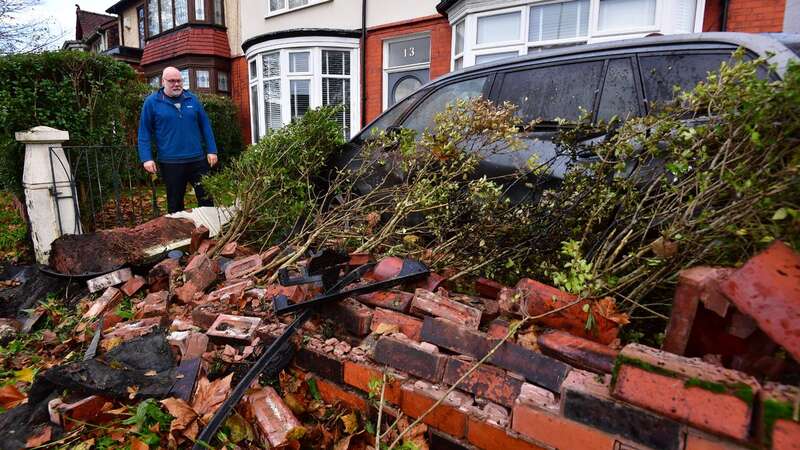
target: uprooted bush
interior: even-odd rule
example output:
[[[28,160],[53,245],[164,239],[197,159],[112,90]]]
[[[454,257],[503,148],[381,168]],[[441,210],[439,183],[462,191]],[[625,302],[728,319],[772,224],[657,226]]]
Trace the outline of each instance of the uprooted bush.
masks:
[[[235,221],[229,237],[237,237],[250,223],[287,231],[295,225],[287,242],[296,250],[272,263],[269,269],[293,263],[304,250],[330,244],[378,254],[398,253],[418,257],[438,270],[448,269],[451,278],[482,274],[510,283],[523,276],[535,277],[586,297],[614,296],[635,319],[656,319],[661,326],[668,313],[677,271],[698,264],[738,265],[777,238],[797,248],[800,243],[800,151],[800,66],[790,66],[778,82],[758,76],[763,60],[725,64],[691,92],[679,94],[675,102],[650,116],[597,126],[564,123],[559,141],[561,153],[594,152],[595,162],[570,166],[561,187],[554,189],[536,183],[551,169],[549,161],[533,161],[513,179],[495,180],[476,176],[479,162],[494,152],[515,152],[522,144],[521,138],[537,123],[521,124],[512,105],[493,105],[483,100],[457,101],[436,117],[436,126],[416,138],[411,131],[378,134],[366,144],[357,172],[340,172],[330,180],[330,189],[315,196],[312,189],[293,189],[297,184],[308,185],[307,176],[292,158],[287,164],[273,156],[251,164],[285,173],[279,192],[291,194],[282,198],[262,197],[260,208],[243,208],[251,217]],[[275,178],[265,170],[244,169],[236,175],[242,183],[240,202],[248,206],[250,186]],[[525,183],[537,194],[535,203],[513,204],[502,193],[512,183]],[[268,144],[276,156],[292,142],[276,145],[284,138],[316,141],[297,124]],[[303,153],[305,168],[319,168],[328,152]],[[372,188],[366,195],[353,195],[354,188],[369,174]],[[587,147],[586,136],[606,135],[605,139]],[[274,233],[261,235],[263,243],[276,243]],[[261,153],[252,151],[249,158],[262,159]]]

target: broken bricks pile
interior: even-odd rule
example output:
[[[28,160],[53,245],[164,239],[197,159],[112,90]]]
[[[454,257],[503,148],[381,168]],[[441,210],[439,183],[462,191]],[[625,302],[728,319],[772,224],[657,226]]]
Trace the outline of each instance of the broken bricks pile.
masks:
[[[508,334],[514,320],[524,313],[533,316],[560,309],[536,321],[544,329],[504,341],[483,365],[469,375],[422,421],[426,426],[430,448],[535,449],[741,449],[754,446],[779,450],[800,449],[800,423],[797,418],[800,389],[768,383],[763,385],[744,373],[636,344],[615,350],[607,345],[616,340],[621,319],[609,301],[588,302],[533,280],[523,279],[512,289],[481,278],[475,284],[476,297],[447,290],[444,278],[432,273],[426,280],[395,289],[357,296],[321,308],[296,336],[292,372],[309,382],[327,404],[339,403],[375,419],[378,398],[384,397],[382,416],[389,421],[402,415],[418,418]],[[89,282],[90,288],[103,293],[85,310],[85,319],[103,318],[98,353],[106,355],[166,330],[166,338],[179,358],[174,368],[165,368],[175,380],[168,393],[156,395],[176,418],[171,427],[174,439],[192,439],[228,395],[233,373],[210,382],[206,376],[220,362],[243,368],[286,329],[288,321],[272,314],[272,298],[282,293],[293,303],[302,303],[320,292],[312,286],[256,285],[255,275],[282,250],[276,247],[259,254],[231,243],[213,260],[207,253],[214,243],[197,230],[185,266],[177,259],[166,259],[151,269],[145,278],[124,269]],[[295,415],[296,407],[269,386],[252,389],[238,407],[256,429],[257,438],[263,447],[297,447],[302,425]],[[73,402],[57,397],[49,400],[50,418],[55,423],[98,420],[102,414],[114,414],[111,403],[100,393]],[[122,317],[115,308],[125,297],[133,299],[133,318]],[[148,387],[137,385],[124,392],[133,399]],[[367,255],[351,255],[352,266],[367,262]],[[596,325],[587,331],[585,324],[591,314]],[[161,376],[163,370],[144,375]]]

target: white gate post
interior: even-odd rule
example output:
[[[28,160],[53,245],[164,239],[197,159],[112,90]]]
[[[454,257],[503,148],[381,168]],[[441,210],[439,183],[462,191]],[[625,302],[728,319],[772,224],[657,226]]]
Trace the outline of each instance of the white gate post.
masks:
[[[16,140],[26,145],[24,163],[23,184],[36,260],[41,264],[47,264],[52,242],[63,234],[80,234],[81,230],[74,187],[74,182],[71,178],[70,166],[61,144],[69,140],[69,132],[43,126],[38,126],[28,130],[14,133]]]

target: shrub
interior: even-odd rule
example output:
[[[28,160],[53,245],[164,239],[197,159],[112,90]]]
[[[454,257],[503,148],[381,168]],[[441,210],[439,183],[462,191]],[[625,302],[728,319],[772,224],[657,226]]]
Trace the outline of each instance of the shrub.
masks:
[[[199,97],[209,117],[217,146],[219,150],[219,156],[221,165],[225,164],[240,154],[243,149],[243,143],[239,121],[236,106],[229,97],[210,94],[201,94]]]
[[[69,131],[70,137],[69,145],[112,145],[133,142],[139,111],[147,86],[139,81],[130,66],[107,57],[83,52],[61,51],[36,54],[20,54],[0,57],[0,125],[0,188],[20,192],[24,148],[13,139],[15,132],[42,125]]]

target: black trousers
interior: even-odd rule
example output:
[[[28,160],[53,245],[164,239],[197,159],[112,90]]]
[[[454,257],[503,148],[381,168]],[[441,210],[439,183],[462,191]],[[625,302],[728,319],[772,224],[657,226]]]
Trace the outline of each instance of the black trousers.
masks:
[[[184,210],[184,198],[187,183],[191,184],[195,192],[199,206],[214,206],[213,201],[205,191],[200,182],[201,177],[209,172],[210,166],[205,158],[196,162],[178,163],[159,163],[161,176],[165,184],[166,188],[168,208],[168,212],[172,213]]]

